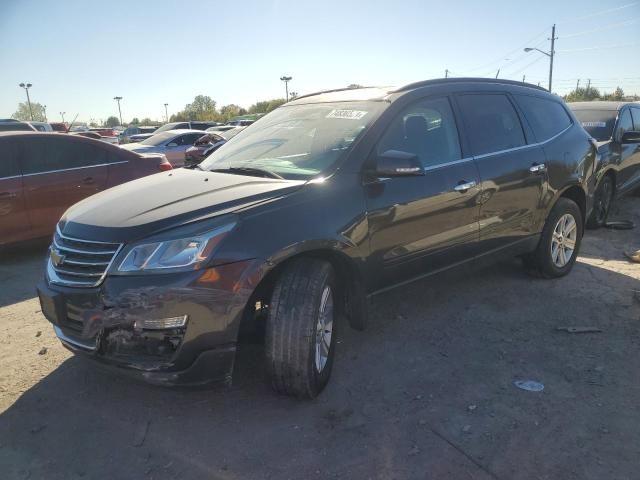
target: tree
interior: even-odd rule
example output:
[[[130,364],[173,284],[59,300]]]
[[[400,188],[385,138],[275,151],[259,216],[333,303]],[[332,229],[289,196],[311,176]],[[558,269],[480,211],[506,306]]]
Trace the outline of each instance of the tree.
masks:
[[[602,98],[599,91],[596,87],[591,87],[587,90],[588,89],[580,87],[575,89],[568,94],[564,97],[565,101],[569,102],[582,101],[589,101]]]
[[[262,113],[267,113],[273,110],[286,103],[284,99],[280,98],[281,99],[275,99],[264,101],[257,102],[249,107],[248,112],[249,114]]]
[[[140,124],[139,118],[135,117],[131,120],[130,124],[132,125],[136,125]]]
[[[159,123],[152,120],[148,117],[144,117],[140,122],[141,125],[153,125]]]
[[[105,126],[112,128],[119,125],[120,123],[119,119],[118,118],[114,116],[109,116],[105,122]]]
[[[172,115],[170,119],[172,122],[183,121],[214,121],[219,118],[219,114],[216,110],[216,102],[206,95],[197,95],[192,103],[186,105],[183,110]]]
[[[220,118],[219,119],[223,122],[227,122],[231,119],[238,116],[242,115],[241,111],[245,110],[237,105],[233,104],[229,104],[221,107],[219,114]]]
[[[38,103],[31,102],[31,107],[33,114],[33,120],[31,116],[28,103],[24,102],[19,103],[17,111],[12,115],[13,120],[14,119],[26,121],[45,121],[44,106]]]

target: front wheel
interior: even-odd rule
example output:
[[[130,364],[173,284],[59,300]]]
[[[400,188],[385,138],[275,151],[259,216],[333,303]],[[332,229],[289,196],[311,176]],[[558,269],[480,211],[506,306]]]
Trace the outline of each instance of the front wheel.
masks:
[[[299,259],[286,266],[277,281],[272,295],[265,337],[265,346],[267,371],[271,379],[272,386],[277,392],[302,398],[313,398],[319,394],[328,382],[332,369],[336,340],[336,313],[338,302],[334,270],[329,263],[318,259]]]
[[[612,175],[606,175],[602,180],[596,190],[594,197],[594,208],[587,222],[587,227],[591,229],[599,228],[605,225],[613,201],[614,187]]]
[[[538,245],[536,251],[525,257],[525,263],[531,272],[547,278],[555,278],[567,275],[575,263],[579,250],[583,232],[583,222],[581,210],[575,202],[567,198],[560,198],[549,214]]]

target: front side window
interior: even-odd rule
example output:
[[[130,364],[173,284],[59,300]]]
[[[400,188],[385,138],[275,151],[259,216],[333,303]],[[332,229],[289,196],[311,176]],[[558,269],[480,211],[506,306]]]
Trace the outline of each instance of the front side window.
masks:
[[[571,123],[571,119],[561,104],[552,100],[528,95],[515,95],[516,100],[524,112],[524,114],[532,129],[537,141],[542,142],[551,138],[566,129]]]
[[[346,155],[347,155],[357,140],[389,104],[381,101],[357,101],[355,102],[337,102],[291,105],[281,107],[268,114],[257,123],[247,128],[242,134],[232,139],[222,148],[211,154],[199,167],[205,170],[223,170],[233,168],[249,168],[265,170],[289,179],[305,179],[313,177],[329,169]]]
[[[68,169],[92,166],[106,163],[106,151],[84,142],[75,142],[65,137],[59,138],[53,136],[48,138],[33,138],[23,142],[23,168],[24,174],[30,174],[57,171]]]
[[[526,143],[521,123],[516,111],[507,96],[502,94],[464,94],[457,98],[463,117],[466,131],[474,155],[482,155],[524,146]]]
[[[619,117],[616,132],[616,138],[619,142],[621,140],[622,136],[625,132],[633,130],[633,123],[630,111],[629,109],[624,109],[626,110],[622,111]]]
[[[640,130],[640,109],[634,108],[632,109],[631,109],[634,127],[634,130]]]
[[[453,114],[447,98],[420,101],[407,108],[394,120],[378,144],[376,153],[381,154],[389,150],[401,151],[417,155],[424,168],[459,160],[461,156],[457,130]]]

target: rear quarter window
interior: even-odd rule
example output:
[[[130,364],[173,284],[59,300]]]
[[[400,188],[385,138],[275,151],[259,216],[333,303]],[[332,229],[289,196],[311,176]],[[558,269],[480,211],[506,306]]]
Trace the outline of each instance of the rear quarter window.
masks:
[[[571,125],[571,119],[563,106],[559,103],[548,99],[527,95],[515,94],[516,100],[523,112],[538,142],[546,141],[564,130]]]
[[[0,179],[17,176],[21,175],[21,170],[19,164],[19,147],[17,142],[13,139],[9,138],[0,140]]]

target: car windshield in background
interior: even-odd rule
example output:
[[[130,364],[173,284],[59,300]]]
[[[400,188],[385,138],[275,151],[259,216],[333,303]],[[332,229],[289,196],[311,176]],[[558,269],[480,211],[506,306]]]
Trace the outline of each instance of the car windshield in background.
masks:
[[[200,168],[204,170],[252,169],[265,171],[287,179],[303,179],[310,178],[328,169],[347,153],[358,138],[379,115],[388,104],[384,102],[369,101],[348,103],[323,103],[285,106],[274,111],[249,128],[240,136],[235,138],[205,159]]]
[[[173,132],[165,132],[156,134],[140,142],[140,144],[145,145],[154,146],[158,146],[170,140],[177,135]]]
[[[574,114],[578,119],[585,130],[594,138],[598,141],[604,141],[608,140],[612,137],[613,129],[617,115],[617,110],[585,110],[579,109],[573,111]]]
[[[189,128],[188,124],[184,123],[185,124],[181,124],[169,123],[171,124],[166,124],[162,126],[155,130],[156,133],[159,133],[168,131],[181,128]]]

